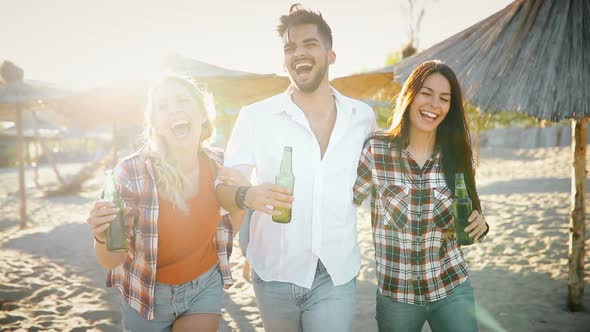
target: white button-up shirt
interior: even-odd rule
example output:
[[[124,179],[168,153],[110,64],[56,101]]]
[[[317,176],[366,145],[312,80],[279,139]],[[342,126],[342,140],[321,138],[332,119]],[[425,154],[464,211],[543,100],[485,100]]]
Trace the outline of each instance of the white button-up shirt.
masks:
[[[273,183],[279,171],[284,146],[292,146],[293,172],[295,179],[292,208],[292,218],[289,224],[274,223],[270,215],[257,211],[252,216],[250,227],[250,240],[247,250],[247,257],[256,272],[262,280],[288,282],[311,289],[319,258],[332,278],[334,286],[345,284],[356,276],[360,268],[360,251],[357,240],[356,209],[352,201],[352,188],[356,178],[356,171],[361,151],[365,140],[375,128],[375,117],[371,107],[361,102],[344,96],[332,89],[336,101],[337,115],[327,148],[322,159],[319,145],[302,110],[292,101],[290,88],[286,92],[248,106],[241,110],[227,147],[225,155],[225,166],[251,171],[249,175],[255,183]]]

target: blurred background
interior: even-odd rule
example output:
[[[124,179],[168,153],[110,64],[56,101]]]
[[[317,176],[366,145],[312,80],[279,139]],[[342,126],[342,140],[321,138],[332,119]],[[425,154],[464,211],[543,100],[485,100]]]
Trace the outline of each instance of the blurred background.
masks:
[[[214,145],[224,148],[241,107],[284,91],[289,83],[282,66],[282,43],[275,30],[280,15],[286,14],[293,1],[279,0],[170,0],[166,1],[0,0],[0,265],[6,270],[0,276],[0,330],[121,330],[117,291],[103,288],[105,272],[94,261],[91,235],[84,221],[92,203],[99,196],[103,172],[142,144],[143,111],[150,82],[167,71],[188,75],[207,87],[215,98],[217,113]],[[321,12],[333,30],[336,61],[329,71],[334,88],[373,107],[380,128],[387,127],[395,97],[409,72],[423,60],[440,59],[452,66],[462,83],[477,168],[477,178],[483,206],[492,230],[486,243],[465,250],[475,289],[481,331],[588,331],[590,298],[583,290],[589,275],[586,230],[587,151],[590,84],[590,0],[366,0],[360,1],[316,0],[299,2]],[[359,240],[364,259],[358,283],[359,305],[354,331],[375,331],[374,296],[376,285],[368,207],[359,209]],[[250,283],[239,277],[237,284],[225,294],[221,331],[263,331]],[[243,259],[236,247],[232,261],[234,276],[240,276]]]

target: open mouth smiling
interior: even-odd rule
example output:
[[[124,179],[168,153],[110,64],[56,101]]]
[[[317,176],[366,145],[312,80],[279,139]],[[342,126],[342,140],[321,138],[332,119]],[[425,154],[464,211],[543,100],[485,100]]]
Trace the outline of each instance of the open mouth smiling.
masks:
[[[294,68],[297,74],[300,75],[309,74],[311,71],[313,67],[313,65],[311,61],[303,61],[295,63]]]
[[[431,120],[435,120],[440,116],[436,114],[431,112],[425,111],[419,111],[422,116],[423,117]]]
[[[187,136],[190,132],[191,128],[191,125],[189,121],[185,120],[178,120],[180,121],[175,121],[172,125],[170,129],[171,131],[174,135],[175,136],[179,138]]]

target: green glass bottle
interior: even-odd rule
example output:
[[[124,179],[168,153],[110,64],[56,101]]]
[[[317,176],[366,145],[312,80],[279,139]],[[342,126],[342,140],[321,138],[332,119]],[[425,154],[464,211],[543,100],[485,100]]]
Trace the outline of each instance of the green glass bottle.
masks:
[[[105,181],[103,193],[103,199],[112,202],[118,210],[115,220],[110,225],[106,232],[105,237],[106,249],[109,251],[124,251],[128,249],[127,233],[125,225],[125,214],[124,205],[118,193],[117,186],[112,171],[108,170],[105,174]]]
[[[280,168],[280,172],[275,178],[275,184],[287,188],[291,194],[293,193],[294,185],[295,178],[292,172],[292,147],[286,145],[283,150],[283,157]],[[273,221],[279,223],[290,223],[292,214],[292,209],[290,208],[275,207],[274,211],[279,211],[282,213],[279,215],[274,215],[272,218]]]
[[[453,204],[454,212],[455,228],[457,243],[461,245],[470,245],[474,243],[474,239],[470,238],[467,232],[465,232],[465,228],[469,225],[468,219],[472,211],[472,202],[468,195],[463,173],[456,173],[455,178],[455,198]]]

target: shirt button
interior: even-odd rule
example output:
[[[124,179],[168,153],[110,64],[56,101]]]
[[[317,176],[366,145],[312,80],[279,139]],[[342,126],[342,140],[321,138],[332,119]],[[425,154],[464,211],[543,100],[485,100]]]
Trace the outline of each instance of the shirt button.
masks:
[[[420,280],[423,278],[419,275],[414,275],[414,279],[416,280]]]

